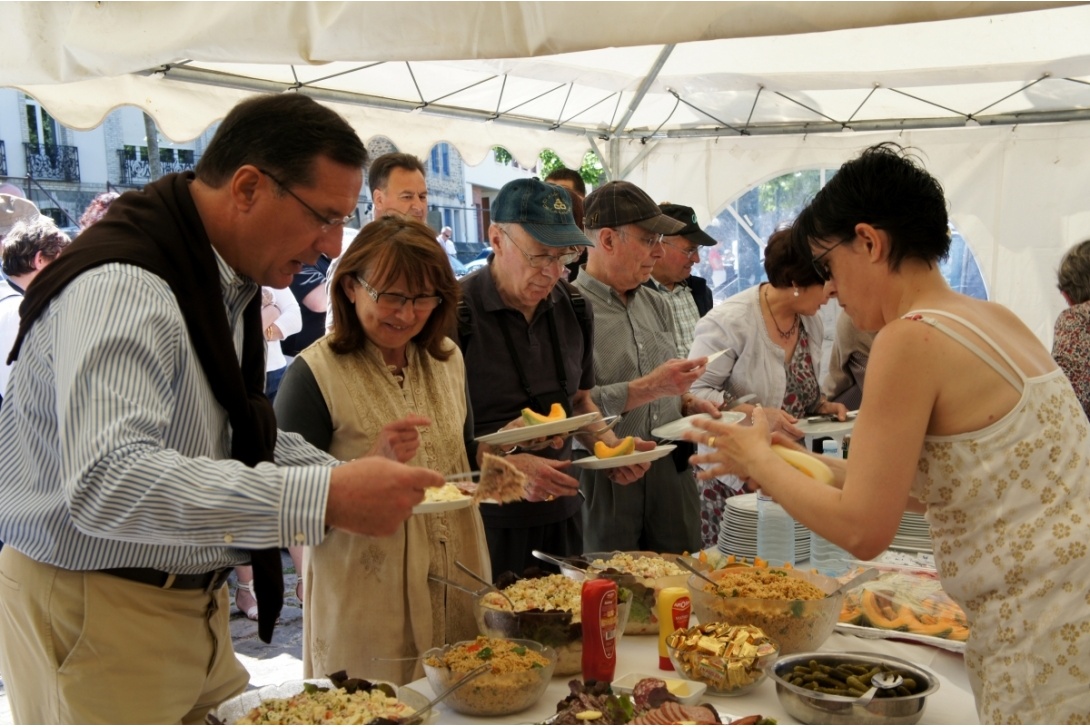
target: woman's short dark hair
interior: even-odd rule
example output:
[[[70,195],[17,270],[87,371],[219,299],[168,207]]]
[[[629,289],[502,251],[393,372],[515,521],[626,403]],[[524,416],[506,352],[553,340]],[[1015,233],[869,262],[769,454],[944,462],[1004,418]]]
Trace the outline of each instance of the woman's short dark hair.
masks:
[[[308,186],[313,185],[315,161],[322,156],[342,165],[362,169],[367,159],[366,149],[353,128],[337,113],[304,95],[295,92],[252,97],[236,105],[221,123],[195,168],[196,177],[213,188],[220,188],[242,166],[250,164],[274,174],[279,182],[287,186]]]
[[[778,230],[769,237],[765,250],[764,267],[769,283],[778,288],[788,288],[793,286],[806,287],[825,284],[815,270],[809,248],[802,250],[792,242],[792,231],[786,227]]]
[[[857,223],[867,223],[886,232],[891,240],[888,261],[890,269],[896,271],[904,259],[915,258],[933,264],[947,257],[951,243],[946,201],[941,184],[922,167],[918,160],[904,148],[894,142],[885,142],[868,148],[858,157],[845,163],[798,217],[794,225],[795,245],[808,250],[811,243],[827,246],[855,239]]]
[[[1090,239],[1076,245],[1067,251],[1063,257],[1058,270],[1058,287],[1070,300],[1072,304],[1079,304],[1090,300]]]
[[[0,257],[4,274],[10,276],[24,275],[35,270],[34,259],[40,252],[47,261],[53,261],[70,243],[68,235],[61,231],[49,217],[41,216],[31,222],[18,222],[3,239]]]
[[[330,285],[331,302],[333,313],[333,329],[330,335],[330,346],[335,353],[346,354],[363,349],[369,341],[356,313],[355,305],[349,300],[343,284],[344,278],[359,276],[364,278],[378,291],[403,276],[410,290],[423,290],[429,285],[442,300],[437,308],[432,311],[425,325],[412,340],[437,360],[445,361],[453,354],[453,345],[443,345],[447,333],[453,330],[460,290],[446,253],[436,242],[434,232],[427,226],[415,220],[400,216],[387,216],[370,223],[363,228],[341,257]],[[361,287],[360,294],[368,294]]]

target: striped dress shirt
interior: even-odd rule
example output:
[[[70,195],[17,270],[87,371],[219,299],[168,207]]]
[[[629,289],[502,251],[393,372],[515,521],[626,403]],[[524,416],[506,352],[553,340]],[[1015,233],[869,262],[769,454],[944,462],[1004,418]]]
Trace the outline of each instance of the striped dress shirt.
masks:
[[[672,290],[652,279],[650,281],[651,287],[665,297],[670,306],[674,319],[674,336],[676,344],[678,358],[687,358],[694,338],[694,330],[701,317],[691,290],[684,281],[675,284]]]
[[[113,262],[87,271],[73,280],[40,317],[23,343],[0,414],[0,461],[3,467],[3,496],[0,500],[0,540],[34,560],[74,571],[116,567],[149,567],[176,573],[198,573],[248,561],[247,549],[318,543],[323,537],[330,468],[336,461],[295,435],[279,431],[274,462],[250,467],[231,459],[229,419],[209,387],[176,300],[165,281],[142,268]],[[242,355],[242,311],[260,287],[236,274],[217,253],[220,286],[238,357]]]

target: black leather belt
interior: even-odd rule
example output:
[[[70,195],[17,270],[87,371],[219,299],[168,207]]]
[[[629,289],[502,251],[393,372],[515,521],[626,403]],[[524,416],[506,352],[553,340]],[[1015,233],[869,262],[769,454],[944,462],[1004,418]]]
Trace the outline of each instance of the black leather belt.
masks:
[[[133,581],[165,589],[199,590],[214,591],[224,585],[233,567],[221,568],[210,572],[195,574],[174,574],[150,568],[117,568],[101,569],[100,572]]]

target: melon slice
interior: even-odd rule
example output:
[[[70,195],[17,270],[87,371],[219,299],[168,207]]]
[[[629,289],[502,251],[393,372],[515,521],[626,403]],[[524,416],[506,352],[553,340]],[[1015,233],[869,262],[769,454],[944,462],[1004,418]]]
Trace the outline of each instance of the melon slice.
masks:
[[[834,476],[832,470],[822,461],[808,454],[780,445],[772,445],[772,450],[790,465],[804,474],[825,484],[834,484]]]
[[[548,414],[540,414],[528,408],[521,409],[521,414],[524,421],[527,425],[536,425],[556,421],[560,421],[567,418],[566,412],[563,406],[559,403],[553,403]]]
[[[616,446],[610,447],[601,441],[595,442],[594,447],[594,455],[600,459],[610,458],[623,456],[631,454],[635,451],[635,442],[633,436],[627,436],[621,440]]]

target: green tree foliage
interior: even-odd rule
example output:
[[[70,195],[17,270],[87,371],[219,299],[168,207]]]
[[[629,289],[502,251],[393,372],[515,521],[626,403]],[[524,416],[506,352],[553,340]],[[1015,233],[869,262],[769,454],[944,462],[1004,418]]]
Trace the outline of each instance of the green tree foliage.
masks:
[[[578,170],[580,175],[586,184],[593,187],[598,186],[604,174],[604,169],[597,155],[592,151],[587,151]],[[554,171],[565,166],[558,156],[551,150],[546,149],[541,152],[540,157],[539,173],[542,179]]]
[[[604,169],[597,155],[592,151],[588,151],[584,156],[578,173],[589,186],[598,186],[604,175]],[[538,174],[542,179],[557,169],[565,167],[565,165],[553,151],[547,149],[542,151],[539,157]],[[501,164],[509,164],[512,160],[512,155],[505,148],[496,146],[493,150],[496,161]]]

